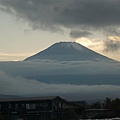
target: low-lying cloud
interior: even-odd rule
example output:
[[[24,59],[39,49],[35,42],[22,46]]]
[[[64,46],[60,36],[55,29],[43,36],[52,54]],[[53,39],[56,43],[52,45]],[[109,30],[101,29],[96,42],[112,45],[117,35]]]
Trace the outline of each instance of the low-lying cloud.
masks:
[[[62,61],[48,60],[44,60],[45,59],[41,60],[26,61],[12,62],[0,62],[0,66],[1,70],[6,71],[4,72],[12,75],[15,76],[20,76],[24,77],[28,76],[49,75],[89,75],[104,74],[119,75],[120,67],[120,63],[119,63],[115,61],[108,62],[96,60],[97,61]]]
[[[38,96],[42,95],[46,96],[53,95],[59,95],[64,97],[67,98],[67,97],[71,99],[71,100],[86,99],[102,99],[106,97],[119,97],[120,87],[120,86],[108,85],[79,85],[61,84],[48,84],[36,81],[37,80],[30,80],[20,77],[16,77],[8,75],[5,73],[1,71],[0,72],[0,94],[13,95],[31,96]]]

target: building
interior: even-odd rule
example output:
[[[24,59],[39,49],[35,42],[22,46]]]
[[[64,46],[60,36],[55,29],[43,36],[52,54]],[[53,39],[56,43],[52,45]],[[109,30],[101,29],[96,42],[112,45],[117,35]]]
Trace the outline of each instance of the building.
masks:
[[[81,109],[81,107],[80,106],[61,98],[58,96],[52,96],[50,97],[38,97],[20,98],[16,98],[0,99],[0,119],[7,120],[69,120],[73,118],[77,118],[75,112],[77,109]]]

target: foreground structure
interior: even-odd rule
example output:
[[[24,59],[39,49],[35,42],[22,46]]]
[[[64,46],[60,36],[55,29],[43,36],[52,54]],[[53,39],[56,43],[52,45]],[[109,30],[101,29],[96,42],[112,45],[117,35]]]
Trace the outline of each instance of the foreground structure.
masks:
[[[69,102],[57,96],[52,96],[54,97],[40,97],[22,98],[14,98],[4,99],[0,99],[0,111],[1,117],[0,119],[7,120],[68,120],[73,119],[71,118],[77,119],[75,110],[76,111],[81,111],[84,109],[79,105],[75,104],[71,102]]]

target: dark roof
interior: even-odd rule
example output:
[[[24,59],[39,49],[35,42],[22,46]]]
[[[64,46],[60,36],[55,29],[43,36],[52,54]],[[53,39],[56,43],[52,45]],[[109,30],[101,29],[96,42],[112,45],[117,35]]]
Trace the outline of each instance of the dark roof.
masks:
[[[9,102],[22,101],[34,101],[47,100],[53,100],[57,98],[61,99],[63,99],[58,96],[47,96],[45,97],[24,97],[20,98],[22,97],[18,98],[0,98],[0,102]]]

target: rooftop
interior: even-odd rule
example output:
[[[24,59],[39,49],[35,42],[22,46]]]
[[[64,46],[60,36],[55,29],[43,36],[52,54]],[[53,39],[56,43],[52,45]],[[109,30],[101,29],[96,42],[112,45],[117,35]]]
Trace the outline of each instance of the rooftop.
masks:
[[[35,101],[44,100],[53,100],[57,98],[61,99],[63,99],[58,96],[47,96],[45,97],[24,97],[20,98],[22,97],[18,98],[0,98],[0,102],[9,102],[22,101],[32,101],[37,100]]]

